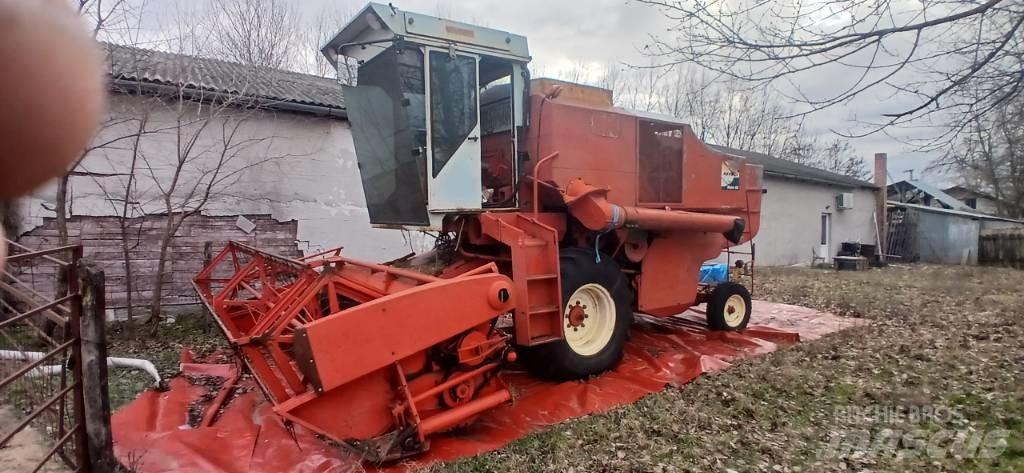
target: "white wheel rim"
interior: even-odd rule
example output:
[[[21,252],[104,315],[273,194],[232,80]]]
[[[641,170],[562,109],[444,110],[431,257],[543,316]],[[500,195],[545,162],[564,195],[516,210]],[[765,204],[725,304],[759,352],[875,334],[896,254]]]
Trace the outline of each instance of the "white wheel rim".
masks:
[[[743,297],[737,293],[728,298],[723,309],[724,313],[724,320],[729,327],[738,327],[745,318],[747,310],[747,305]]]
[[[580,355],[587,356],[593,355],[601,351],[611,339],[615,329],[616,309],[613,298],[605,288],[598,284],[592,283],[582,286],[574,292],[566,302],[563,314],[563,325],[565,332],[565,339],[572,350]],[[572,309],[577,306],[582,308],[587,316],[577,325],[573,325],[570,315]]]

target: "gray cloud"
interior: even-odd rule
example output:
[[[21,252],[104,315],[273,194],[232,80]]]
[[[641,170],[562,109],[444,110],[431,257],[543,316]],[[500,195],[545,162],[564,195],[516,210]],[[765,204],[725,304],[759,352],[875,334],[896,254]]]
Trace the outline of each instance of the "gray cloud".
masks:
[[[640,52],[652,34],[667,38],[672,24],[656,9],[625,0],[523,0],[512,2],[505,0],[456,1],[450,0],[404,0],[395,2],[395,7],[514,32],[528,37],[535,68],[545,75],[557,75],[564,70],[582,67],[589,68],[595,77],[609,64],[649,64],[650,60]],[[898,102],[877,92],[860,98],[850,103],[816,113],[805,122],[814,125],[809,128],[825,141],[834,137],[829,130],[851,131],[858,128],[853,118],[869,121],[881,119],[881,114],[895,111],[911,103],[904,100]],[[924,135],[921,131],[893,130],[888,134],[880,133],[850,141],[858,153],[868,160],[876,152],[888,152],[890,156],[890,174],[895,178],[901,178],[903,169],[916,168],[916,176],[926,165],[933,155],[912,153],[900,140]],[[795,85],[807,94],[819,96],[848,83],[855,72],[843,67],[833,67],[795,78]],[[363,1],[343,0],[296,0],[295,5],[305,18],[311,19],[326,12],[355,13],[363,7]],[[156,17],[170,9],[165,2],[151,2],[146,6]],[[182,4],[194,6],[202,4],[203,0],[182,0]],[[783,92],[794,93],[784,84],[779,84]],[[160,23],[153,20],[146,23],[156,28]]]

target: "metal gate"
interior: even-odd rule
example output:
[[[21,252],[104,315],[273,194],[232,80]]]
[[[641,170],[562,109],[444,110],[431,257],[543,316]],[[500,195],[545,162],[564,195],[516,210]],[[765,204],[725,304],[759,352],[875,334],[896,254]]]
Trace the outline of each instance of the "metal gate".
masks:
[[[90,471],[88,454],[82,376],[80,323],[82,304],[77,271],[82,252],[80,245],[35,251],[9,241],[10,254],[0,274],[0,470],[13,472],[60,471]]]
[[[886,255],[898,257],[901,262],[917,262],[920,257],[917,247],[917,213],[901,207],[889,207],[887,212],[888,230],[887,247]]]

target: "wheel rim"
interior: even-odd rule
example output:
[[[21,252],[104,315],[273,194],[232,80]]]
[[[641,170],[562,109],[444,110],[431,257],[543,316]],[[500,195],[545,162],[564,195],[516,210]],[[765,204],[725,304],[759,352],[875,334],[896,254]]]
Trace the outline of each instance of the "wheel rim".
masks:
[[[565,339],[571,349],[578,354],[585,356],[593,355],[601,351],[611,339],[615,329],[616,309],[613,298],[605,288],[598,284],[590,283],[578,288],[566,302],[563,314],[563,321],[565,329]]]
[[[727,299],[723,309],[724,313],[724,320],[729,327],[738,327],[743,321],[746,315],[747,305],[743,297],[738,294],[734,294]]]

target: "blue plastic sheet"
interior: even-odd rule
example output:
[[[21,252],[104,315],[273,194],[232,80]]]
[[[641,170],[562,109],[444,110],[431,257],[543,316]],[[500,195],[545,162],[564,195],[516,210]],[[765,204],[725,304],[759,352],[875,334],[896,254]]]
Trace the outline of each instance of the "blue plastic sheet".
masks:
[[[701,266],[699,282],[703,284],[716,284],[726,282],[729,280],[729,276],[728,265],[724,263],[706,263]]]

